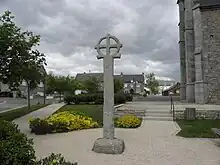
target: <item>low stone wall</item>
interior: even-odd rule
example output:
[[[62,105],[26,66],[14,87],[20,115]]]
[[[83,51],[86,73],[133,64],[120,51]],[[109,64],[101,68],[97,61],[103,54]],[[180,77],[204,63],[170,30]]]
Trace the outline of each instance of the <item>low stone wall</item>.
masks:
[[[196,119],[220,119],[220,110],[196,110]],[[176,111],[175,112],[175,120],[180,120],[185,118],[184,111],[185,110],[178,110]]]

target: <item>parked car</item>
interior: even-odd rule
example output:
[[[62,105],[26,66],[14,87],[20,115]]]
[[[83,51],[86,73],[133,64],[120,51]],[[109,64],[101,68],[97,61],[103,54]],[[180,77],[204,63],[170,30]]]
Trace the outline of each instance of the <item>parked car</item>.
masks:
[[[0,92],[0,97],[8,97],[13,98],[13,93],[11,92]]]

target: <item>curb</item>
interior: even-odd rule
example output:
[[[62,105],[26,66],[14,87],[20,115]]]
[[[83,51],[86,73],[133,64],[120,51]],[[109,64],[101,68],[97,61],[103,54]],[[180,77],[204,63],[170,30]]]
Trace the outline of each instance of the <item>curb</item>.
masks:
[[[181,130],[181,129],[177,123],[178,122],[173,121],[174,125],[176,129],[177,130],[173,132],[172,135],[176,136]]]
[[[114,108],[118,108],[124,105],[125,104],[121,104],[114,106]]]
[[[115,106],[114,105],[114,109],[115,111],[113,112],[117,112],[118,109],[116,108],[118,108],[124,105],[125,104],[120,104]]]

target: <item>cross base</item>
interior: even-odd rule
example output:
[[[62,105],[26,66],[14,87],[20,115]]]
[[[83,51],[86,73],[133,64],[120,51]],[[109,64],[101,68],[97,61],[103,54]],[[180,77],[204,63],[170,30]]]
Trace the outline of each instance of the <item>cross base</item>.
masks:
[[[120,139],[114,138],[115,139],[99,138],[94,142],[93,148],[92,150],[97,153],[110,154],[122,154],[124,152],[125,146],[124,141]]]

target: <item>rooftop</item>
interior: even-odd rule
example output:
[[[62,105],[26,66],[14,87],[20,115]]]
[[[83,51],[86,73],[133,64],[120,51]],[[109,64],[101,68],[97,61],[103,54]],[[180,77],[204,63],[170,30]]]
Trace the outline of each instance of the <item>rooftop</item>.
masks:
[[[220,5],[220,0],[200,0],[200,6],[205,6],[203,7],[208,6],[215,6]]]
[[[193,0],[195,4],[196,3],[200,4],[201,7],[209,7],[216,6],[220,6],[220,0]],[[179,4],[180,1],[185,1],[183,0],[177,0],[177,4]]]

